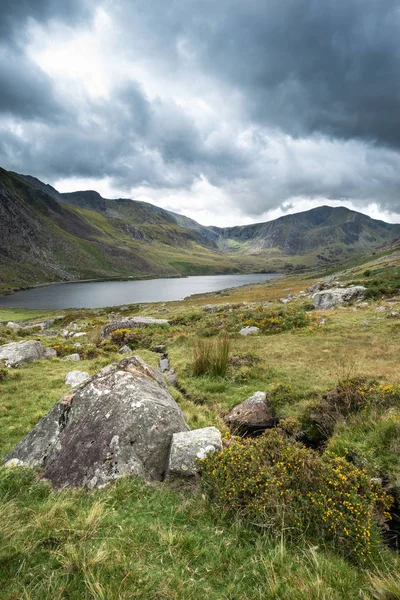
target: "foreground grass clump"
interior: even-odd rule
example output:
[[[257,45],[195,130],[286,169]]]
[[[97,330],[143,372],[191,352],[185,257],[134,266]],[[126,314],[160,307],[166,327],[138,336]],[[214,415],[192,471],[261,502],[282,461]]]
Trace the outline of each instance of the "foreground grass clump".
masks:
[[[55,491],[47,484],[38,480],[32,470],[0,468],[0,598],[6,600],[191,600],[283,600],[323,599],[328,600],[370,600],[368,575],[337,556],[315,549],[292,547],[280,539],[278,543],[263,535],[254,537],[253,531],[240,522],[229,520],[206,502],[196,489],[172,489],[165,484],[149,485],[137,479],[126,478],[105,489],[88,492],[81,490]],[[395,571],[395,560],[385,553],[388,570]],[[378,572],[374,572],[376,587],[387,589],[386,583],[380,581]],[[389,596],[376,595],[382,599]]]
[[[303,538],[315,544],[325,544],[353,560],[365,561],[371,551],[371,540],[377,534],[374,518],[378,518],[382,522],[388,516],[391,500],[377,483],[372,483],[368,474],[341,458],[329,453],[321,455],[299,443],[289,441],[280,430],[271,430],[255,440],[232,438],[221,453],[207,456],[202,462],[202,480],[205,488],[217,504],[278,536],[284,532],[290,539]]]
[[[195,376],[210,375],[216,377],[225,377],[228,367],[231,344],[229,338],[225,337],[221,338],[217,338],[211,339],[199,339],[194,342],[194,356],[192,366],[192,371]]]

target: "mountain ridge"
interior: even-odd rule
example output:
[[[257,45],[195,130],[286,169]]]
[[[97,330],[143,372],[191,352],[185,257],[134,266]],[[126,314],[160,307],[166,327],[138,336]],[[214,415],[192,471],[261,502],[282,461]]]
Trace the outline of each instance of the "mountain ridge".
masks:
[[[282,271],[323,265],[349,259],[371,252],[374,248],[387,243],[400,236],[400,225],[385,223],[344,207],[321,206],[310,210],[283,216],[267,222],[225,228],[202,225],[187,217],[142,201],[123,198],[107,200],[94,190],[63,193],[33,177],[0,169],[0,290],[54,281],[116,277],[179,276],[193,274],[271,271]]]

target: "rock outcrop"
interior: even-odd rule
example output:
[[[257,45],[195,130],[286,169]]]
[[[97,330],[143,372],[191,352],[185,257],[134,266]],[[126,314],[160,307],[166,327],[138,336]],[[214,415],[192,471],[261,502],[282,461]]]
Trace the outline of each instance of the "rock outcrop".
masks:
[[[318,292],[313,295],[312,300],[314,308],[320,310],[333,308],[335,306],[343,304],[346,302],[363,299],[365,295],[366,289],[364,286],[352,286],[347,288],[334,288]]]
[[[5,367],[15,367],[38,360],[45,356],[45,348],[39,341],[33,340],[27,340],[29,341],[13,342],[0,346],[0,360],[5,360]]]
[[[34,428],[5,458],[5,463],[16,458],[23,465],[42,468],[44,477],[52,482],[56,487],[100,487],[124,475],[140,476],[147,479],[161,480],[164,476],[173,434],[188,430],[182,411],[168,392],[162,374],[145,363],[138,357],[129,357],[106,367],[62,398],[41,420]]]
[[[224,419],[232,431],[244,435],[255,435],[277,424],[272,406],[265,392],[258,391],[242,403],[234,407],[228,415]]]
[[[199,471],[200,465],[199,461],[203,458],[210,452],[222,450],[222,441],[220,431],[214,427],[209,427],[185,432],[175,433],[172,438],[167,471],[167,477],[180,476],[193,476]]]
[[[109,336],[112,332],[118,329],[133,329],[145,327],[149,325],[169,325],[169,321],[165,319],[160,319],[148,317],[142,317],[138,316],[136,317],[122,318],[114,320],[106,326],[104,328],[102,332],[102,337],[105,338]]]

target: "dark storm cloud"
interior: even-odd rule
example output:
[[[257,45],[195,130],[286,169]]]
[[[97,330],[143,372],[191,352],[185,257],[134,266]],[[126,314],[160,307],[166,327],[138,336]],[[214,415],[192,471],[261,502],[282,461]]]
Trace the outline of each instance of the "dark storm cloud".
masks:
[[[87,18],[90,14],[90,9],[93,4],[92,0],[1,0],[0,7],[1,11],[0,26],[0,41],[17,42],[19,38],[23,35],[23,27],[30,18],[40,23],[53,19],[61,20],[68,23]]]
[[[3,0],[0,27],[0,113],[3,117],[0,135],[0,164],[11,169],[32,173],[46,180],[69,177],[110,178],[121,191],[140,185],[163,189],[188,189],[204,176],[214,186],[221,187],[244,212],[256,216],[295,197],[344,199],[365,204],[376,201],[380,206],[400,213],[397,191],[400,187],[400,43],[400,0],[217,0],[63,0]],[[150,98],[128,72],[123,86],[113,81],[106,98],[90,99],[80,92],[67,102],[58,92],[56,77],[53,82],[25,53],[28,25],[33,21],[44,26],[52,22],[87,25],[100,6],[110,15],[117,40],[115,63],[121,58],[134,66],[143,59],[151,77],[163,76],[166,86]],[[208,112],[197,120],[194,102],[203,95]],[[174,97],[175,83],[190,92],[183,102]],[[212,106],[214,92],[218,102]]]

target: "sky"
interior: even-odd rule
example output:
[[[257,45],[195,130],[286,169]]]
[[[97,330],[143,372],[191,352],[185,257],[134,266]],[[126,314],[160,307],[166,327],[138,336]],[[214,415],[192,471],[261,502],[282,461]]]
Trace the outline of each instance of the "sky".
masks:
[[[107,198],[130,198],[144,200],[190,217],[205,225],[227,226],[259,222],[322,205],[345,206],[390,222],[400,222],[400,0],[0,0],[0,167],[35,176],[63,192],[94,188]]]

